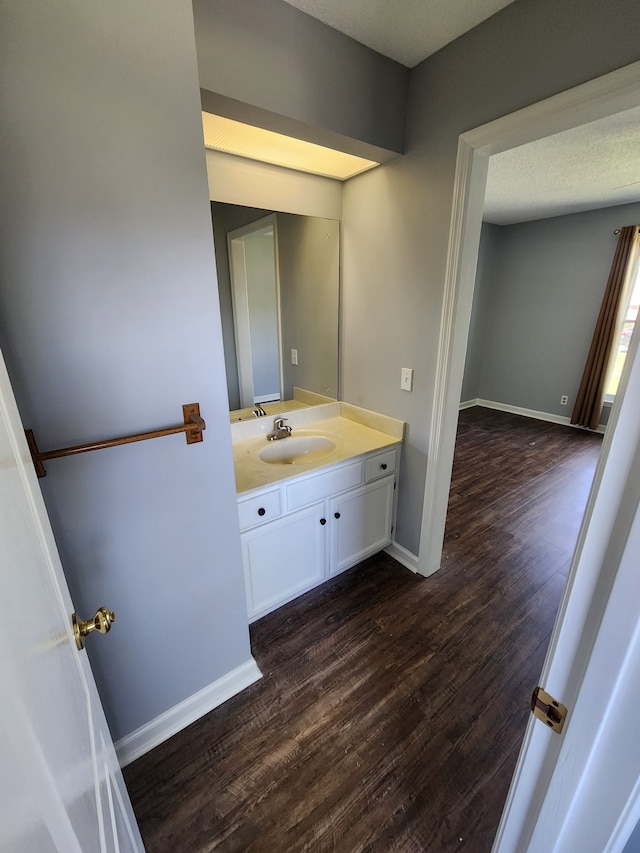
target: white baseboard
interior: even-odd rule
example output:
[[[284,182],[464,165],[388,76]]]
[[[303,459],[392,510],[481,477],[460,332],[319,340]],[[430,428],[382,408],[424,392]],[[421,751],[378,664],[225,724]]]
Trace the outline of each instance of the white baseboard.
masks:
[[[171,708],[118,741],[115,746],[120,765],[124,767],[241,691],[263,676],[252,656],[249,660],[206,687]]]
[[[398,544],[397,542],[393,541],[383,550],[394,559],[416,574],[418,570],[418,557],[408,550]]]
[[[543,421],[571,427],[577,429],[586,429],[576,424],[571,424],[570,417],[560,416],[550,413],[543,412],[478,398],[477,399],[465,402],[460,405],[460,410],[474,406],[478,406],[531,418]],[[605,425],[599,425],[595,432],[605,433]],[[592,429],[588,432],[594,432]]]
[[[478,397],[470,400],[460,403],[459,407],[460,411],[466,409],[479,405]]]

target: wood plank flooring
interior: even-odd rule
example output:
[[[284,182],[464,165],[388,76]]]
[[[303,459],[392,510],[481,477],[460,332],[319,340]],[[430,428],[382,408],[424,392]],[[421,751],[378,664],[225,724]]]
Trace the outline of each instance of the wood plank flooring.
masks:
[[[125,769],[125,776],[148,853],[250,852],[255,853],[443,853],[447,851],[489,853],[496,830],[527,721],[530,693],[538,680],[600,448],[600,436],[475,407],[460,414],[442,569],[428,580],[414,575],[381,553],[251,626],[252,649],[264,678]]]

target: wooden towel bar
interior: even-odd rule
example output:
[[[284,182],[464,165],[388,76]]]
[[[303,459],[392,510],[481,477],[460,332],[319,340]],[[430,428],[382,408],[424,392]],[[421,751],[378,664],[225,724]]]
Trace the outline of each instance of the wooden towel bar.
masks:
[[[199,403],[182,405],[184,422],[179,425],[102,441],[89,443],[43,452],[39,450],[32,430],[24,430],[38,477],[46,477],[46,471],[43,463],[48,460],[122,445],[155,438],[181,433],[185,433],[187,444],[202,442],[206,423],[200,416]]]

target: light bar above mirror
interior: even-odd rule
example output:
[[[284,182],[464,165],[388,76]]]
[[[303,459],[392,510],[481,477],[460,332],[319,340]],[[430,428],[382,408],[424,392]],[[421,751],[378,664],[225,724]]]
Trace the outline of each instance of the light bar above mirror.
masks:
[[[360,173],[375,167],[380,164],[374,161],[234,120],[203,111],[202,116],[205,147],[231,154],[287,168],[332,178],[343,181]]]

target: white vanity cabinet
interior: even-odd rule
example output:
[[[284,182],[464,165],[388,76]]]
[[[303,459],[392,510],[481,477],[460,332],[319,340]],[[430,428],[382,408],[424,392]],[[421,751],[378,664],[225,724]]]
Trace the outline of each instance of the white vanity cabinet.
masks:
[[[329,576],[333,576],[345,570],[371,554],[380,550],[390,543],[394,492],[394,476],[388,476],[380,481],[368,484],[332,499],[329,503],[330,543]]]
[[[286,515],[246,532],[241,536],[248,609],[250,619],[262,615],[322,582],[325,578],[326,552],[326,538],[322,523],[324,516],[324,501]]]
[[[303,475],[292,477],[243,497],[238,500],[242,548],[249,619],[253,621],[385,547],[390,542],[395,508],[395,475],[399,450],[398,445]]]

